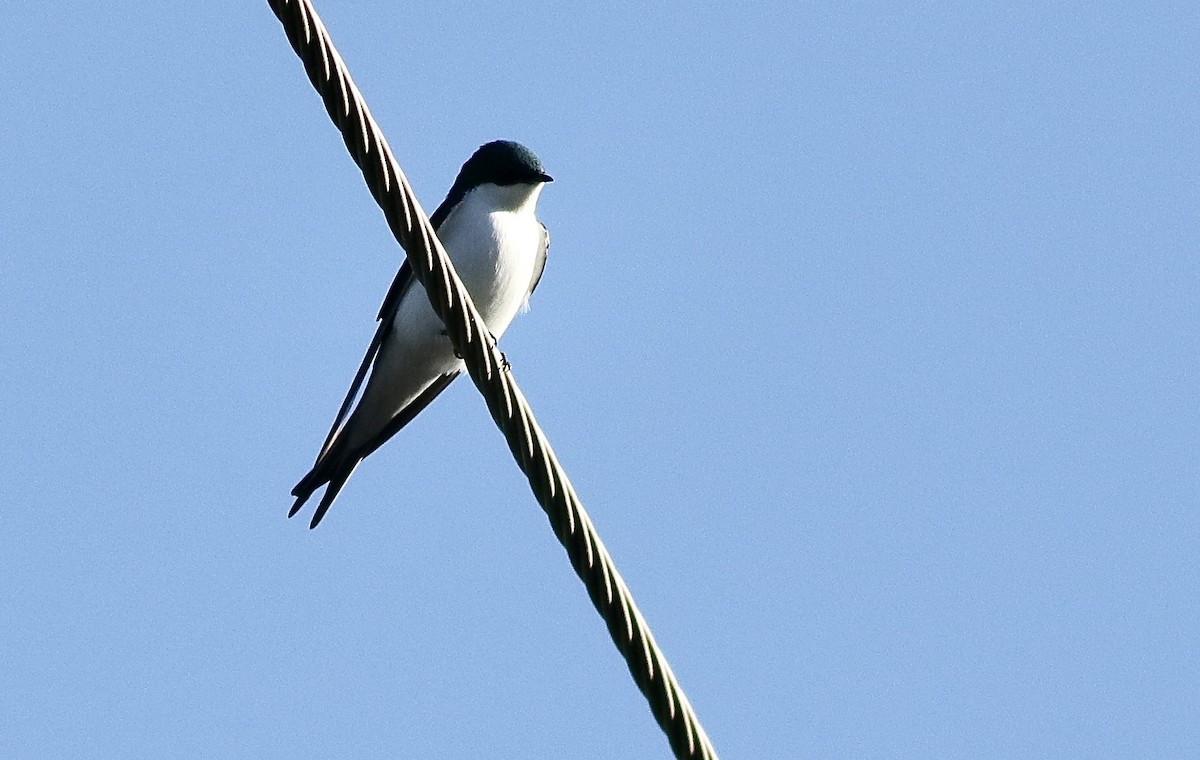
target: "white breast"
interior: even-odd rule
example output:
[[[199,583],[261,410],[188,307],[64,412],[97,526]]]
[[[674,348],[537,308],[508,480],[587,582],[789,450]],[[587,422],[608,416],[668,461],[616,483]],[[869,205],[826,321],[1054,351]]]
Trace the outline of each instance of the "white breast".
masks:
[[[442,224],[438,234],[476,306],[488,327],[497,338],[506,330],[527,296],[543,240],[542,228],[535,215],[535,205],[542,185],[518,185],[508,186],[484,185],[469,192]]]

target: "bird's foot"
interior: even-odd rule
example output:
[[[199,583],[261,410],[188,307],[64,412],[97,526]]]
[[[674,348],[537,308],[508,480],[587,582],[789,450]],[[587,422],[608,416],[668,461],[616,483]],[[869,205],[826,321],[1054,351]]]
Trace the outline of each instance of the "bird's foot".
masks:
[[[497,351],[500,355],[501,368],[503,372],[507,372],[511,370],[511,366],[504,352],[498,348],[498,341],[495,335],[489,332],[489,336],[491,339],[491,344],[496,347]]]
[[[489,333],[491,340],[491,345],[496,346],[500,356],[502,370],[506,372],[511,370],[511,365],[503,351],[498,350],[498,342],[496,338],[493,334]],[[463,360],[464,356],[457,348],[453,348],[453,352],[456,359]],[[448,338],[448,331],[443,328],[441,335]]]
[[[462,360],[464,358],[461,352],[457,348],[453,348],[453,353],[456,359]],[[440,334],[443,337],[449,338],[447,329],[443,329]]]

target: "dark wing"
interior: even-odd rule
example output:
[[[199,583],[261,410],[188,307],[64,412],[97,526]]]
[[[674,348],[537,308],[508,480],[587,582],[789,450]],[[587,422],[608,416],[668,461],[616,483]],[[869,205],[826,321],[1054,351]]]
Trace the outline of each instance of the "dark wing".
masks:
[[[363,445],[356,454],[359,458],[366,458],[410,422],[447,388],[450,383],[460,375],[460,370],[439,375],[425,390],[394,416],[375,438]]]
[[[368,373],[381,347],[392,327],[396,310],[404,295],[415,280],[410,264],[406,259],[402,264],[389,289],[382,304],[377,318],[379,322],[376,332],[361,362],[357,372],[317,458],[318,462],[326,454],[338,431],[344,423]]]
[[[345,421],[372,365],[382,345],[391,329],[398,305],[416,279],[409,262],[405,257],[383,301],[377,316],[378,328],[363,358],[353,381],[317,457],[318,462],[326,454],[338,431]],[[451,210],[463,196],[463,191],[452,188],[450,193],[429,218],[436,233]],[[431,401],[432,397],[417,407],[414,416]],[[417,406],[418,398],[412,405]],[[440,392],[444,385],[433,396]]]
[[[323,485],[328,485],[310,523],[310,528],[315,528],[322,519],[359,463],[377,449],[398,431],[410,422],[444,390],[461,373],[457,371],[441,375],[426,389],[388,422],[375,438],[354,450],[347,449],[345,445],[335,442],[327,446],[331,451],[324,451],[312,469],[295,487],[291,493],[297,497],[287,517],[294,517],[315,491]]]
[[[349,454],[337,472],[331,473],[328,480],[329,484],[310,522],[310,530],[318,525],[357,465],[413,419],[447,387],[460,373],[456,371],[441,375],[424,391],[390,421],[375,438],[357,450]],[[289,515],[294,514],[312,492],[308,489],[308,493],[299,499]]]
[[[392,328],[399,305],[416,280],[407,257],[400,267],[384,299],[377,316],[379,324],[312,469],[296,486],[291,493],[297,498],[288,515],[292,517],[321,485],[328,484],[309,527],[316,527],[360,461],[366,457],[407,424],[441,393],[459,375],[458,371],[441,375],[424,391],[392,419],[374,439],[355,451],[346,450],[346,446],[337,447],[338,433],[342,428],[362,388],[363,384]],[[464,193],[455,186],[430,219],[436,233]]]
[[[450,212],[465,196],[465,191],[456,181],[449,191],[447,196],[429,218],[433,229],[437,231],[448,216]]]
[[[542,278],[546,264],[550,242],[550,236],[544,224],[542,225],[542,240],[541,247],[536,260],[533,275],[527,297],[533,293]]]

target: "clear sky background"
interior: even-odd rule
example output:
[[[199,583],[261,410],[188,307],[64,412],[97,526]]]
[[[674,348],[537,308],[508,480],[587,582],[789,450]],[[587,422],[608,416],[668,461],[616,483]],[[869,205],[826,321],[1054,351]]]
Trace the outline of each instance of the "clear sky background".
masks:
[[[317,7],[427,210],[433,210],[476,145],[502,136],[529,144],[556,178],[539,205],[554,240],[543,284],[502,342],[519,380],[716,746],[724,758],[1194,758],[1200,756],[1200,150],[1200,14],[1195,3],[797,4],[426,4],[322,1]],[[4,17],[0,214],[0,757],[669,758],[667,745],[472,385],[462,381],[359,469],[318,531],[285,517],[293,483],[307,471],[357,365],[401,255],[266,2],[13,4]]]

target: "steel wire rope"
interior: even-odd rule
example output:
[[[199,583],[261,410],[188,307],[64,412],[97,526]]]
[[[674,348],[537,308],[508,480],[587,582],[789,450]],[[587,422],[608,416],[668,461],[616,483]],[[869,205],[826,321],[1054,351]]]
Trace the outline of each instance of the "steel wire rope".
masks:
[[[481,394],[576,571],[664,733],[678,759],[717,758],[714,749],[601,540],[489,332],[479,316],[382,134],[309,0],[268,0],[331,117],[418,278]]]

